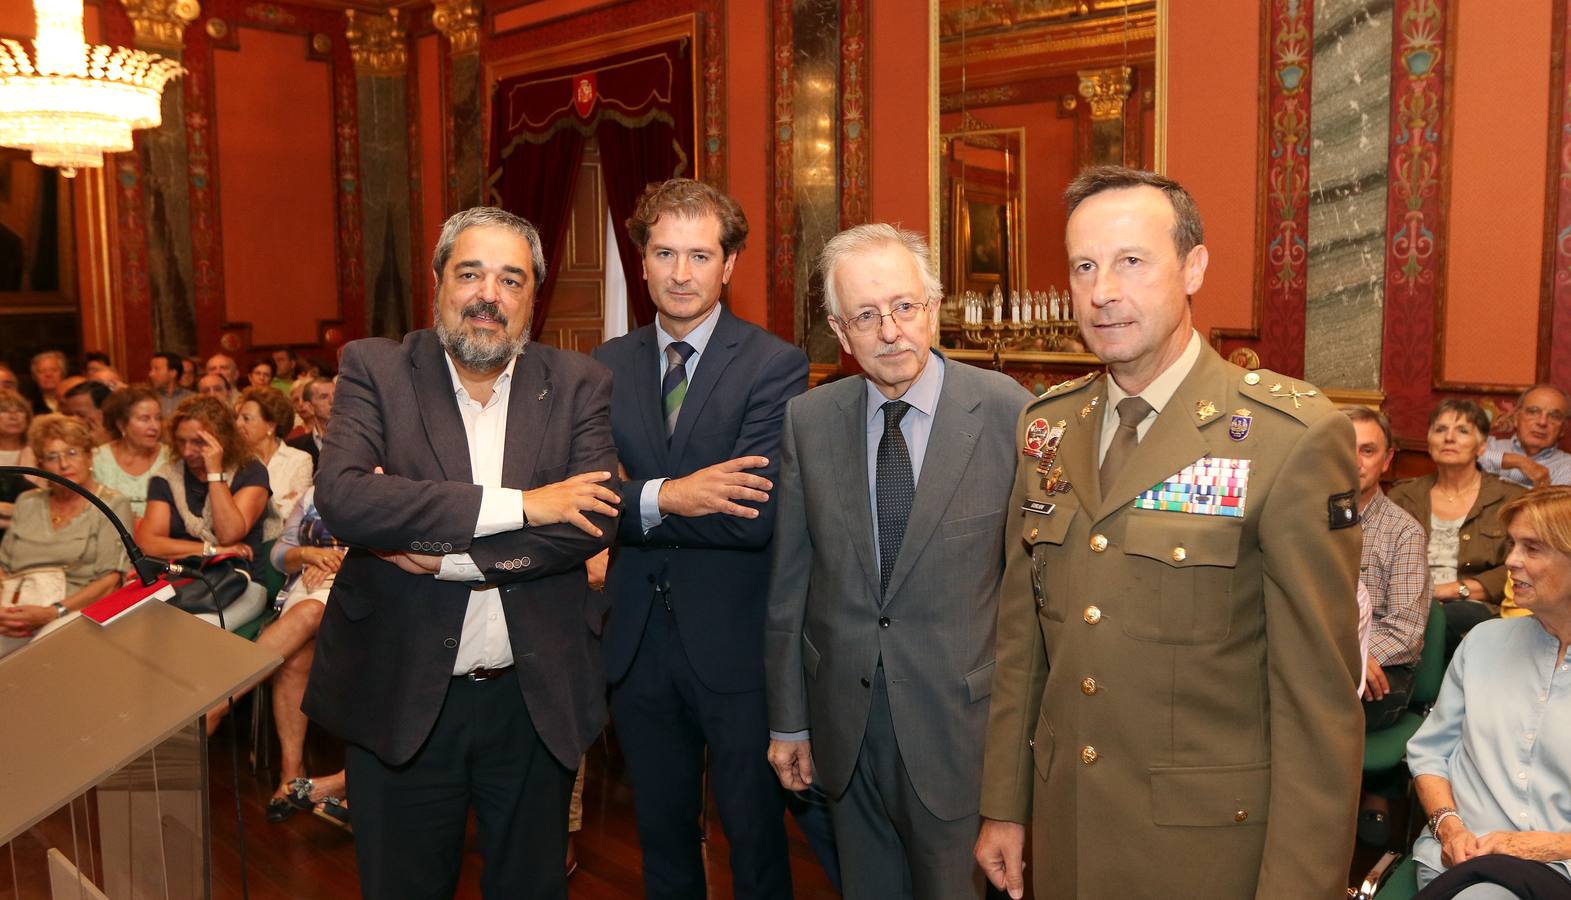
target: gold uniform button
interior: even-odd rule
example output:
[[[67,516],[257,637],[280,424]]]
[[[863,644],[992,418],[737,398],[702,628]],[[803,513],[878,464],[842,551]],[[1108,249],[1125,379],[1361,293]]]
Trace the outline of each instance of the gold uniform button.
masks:
[[[1249,372],[1244,377],[1245,384],[1254,385],[1259,383],[1261,379],[1260,375],[1255,372]]]
[[[1464,533],[1460,537],[1461,540],[1466,541],[1470,540],[1471,536],[1472,535]]]
[[[1092,536],[1090,540],[1090,547],[1093,552],[1100,553],[1105,551],[1108,546],[1108,540],[1105,535],[1099,533]]]
[[[1097,606],[1092,605],[1085,608],[1083,615],[1084,621],[1088,624],[1095,625],[1102,619],[1102,613]]]
[[[1183,562],[1187,557],[1187,553],[1184,547],[1181,546],[1173,548],[1171,555],[1174,562]]]
[[[1081,689],[1084,694],[1089,696],[1095,694],[1098,688],[1097,682],[1094,677],[1088,676],[1081,680]]]
[[[1246,821],[1249,815],[1247,811],[1241,809],[1235,812],[1234,817],[1235,822],[1242,823]]]
[[[1039,528],[1033,527],[1029,533],[1028,539],[1033,541],[1037,538],[1039,533]]]
[[[1081,749],[1080,756],[1082,763],[1088,766],[1094,764],[1097,760],[1099,756],[1098,751],[1092,746],[1087,745]]]

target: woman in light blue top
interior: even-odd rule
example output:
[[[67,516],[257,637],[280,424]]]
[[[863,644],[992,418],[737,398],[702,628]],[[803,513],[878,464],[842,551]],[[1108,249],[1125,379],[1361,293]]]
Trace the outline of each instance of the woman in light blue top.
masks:
[[[1414,843],[1421,887],[1447,868],[1485,854],[1502,854],[1544,863],[1568,879],[1567,890],[1571,895],[1571,661],[1566,658],[1571,639],[1571,487],[1545,487],[1506,504],[1500,514],[1509,538],[1506,565],[1517,603],[1535,615],[1483,622],[1463,640],[1450,665],[1435,708],[1408,744],[1408,763],[1431,827]],[[1495,885],[1477,885],[1456,896],[1474,900],[1517,896]]]

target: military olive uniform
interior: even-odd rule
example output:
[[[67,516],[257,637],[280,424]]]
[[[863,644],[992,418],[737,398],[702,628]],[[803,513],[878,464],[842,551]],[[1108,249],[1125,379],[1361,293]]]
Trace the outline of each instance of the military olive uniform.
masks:
[[[1351,423],[1306,384],[1264,371],[1246,373],[1206,347],[1103,497],[1098,481],[1098,451],[1107,376],[1090,376],[1052,389],[1025,410],[1018,429],[1021,447],[1042,443],[1042,426],[1063,425],[1052,466],[1025,454],[1018,469],[1008,527],[1012,529],[998,629],[998,655],[984,772],[982,816],[1033,825],[1033,885],[1037,900],[1136,900],[1140,898],[1330,898],[1343,896],[1353,843],[1363,739],[1355,586],[1360,554],[1354,437]],[[1225,514],[1217,503],[1167,509],[1150,490],[1167,480],[1171,499],[1207,456],[1206,472],[1246,470],[1241,515]]]

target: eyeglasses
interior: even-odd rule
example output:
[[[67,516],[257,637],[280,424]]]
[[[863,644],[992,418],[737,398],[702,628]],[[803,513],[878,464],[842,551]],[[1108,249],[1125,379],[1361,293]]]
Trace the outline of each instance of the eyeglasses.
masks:
[[[863,334],[870,333],[881,327],[883,318],[892,317],[896,322],[905,323],[915,321],[928,306],[927,302],[902,301],[893,305],[890,312],[881,314],[871,310],[865,310],[853,316],[841,318],[842,325],[854,333]]]
[[[1529,406],[1522,409],[1522,414],[1529,418],[1534,419],[1546,415],[1552,422],[1564,422],[1567,417],[1567,412],[1559,409],[1546,409],[1536,406]]]
[[[84,451],[78,448],[73,447],[61,452],[43,454],[41,460],[45,463],[53,465],[57,465],[66,460],[76,460],[84,455]]]

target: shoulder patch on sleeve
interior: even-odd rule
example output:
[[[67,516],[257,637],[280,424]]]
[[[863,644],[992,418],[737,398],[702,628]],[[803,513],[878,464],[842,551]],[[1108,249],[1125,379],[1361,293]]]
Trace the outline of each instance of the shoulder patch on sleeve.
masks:
[[[1334,530],[1354,526],[1360,521],[1355,492],[1349,491],[1330,495],[1328,499],[1328,509],[1329,529]]]

